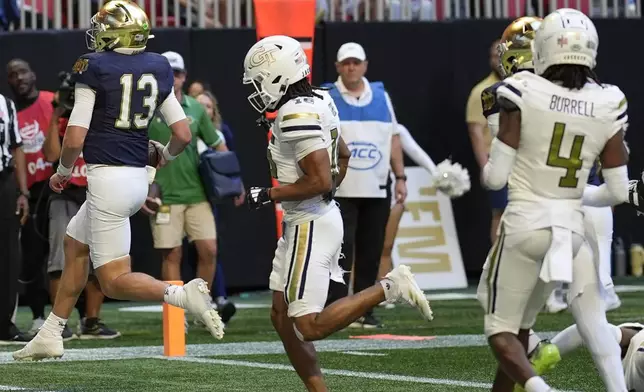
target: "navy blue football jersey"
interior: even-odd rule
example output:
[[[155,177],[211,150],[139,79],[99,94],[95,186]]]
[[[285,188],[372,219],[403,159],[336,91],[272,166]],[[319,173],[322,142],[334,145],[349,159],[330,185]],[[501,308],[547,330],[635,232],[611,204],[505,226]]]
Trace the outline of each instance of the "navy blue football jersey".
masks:
[[[500,109],[497,99],[496,95],[496,91],[498,87],[503,85],[503,82],[498,82],[482,91],[481,98],[484,117],[487,118],[491,115],[499,113]]]
[[[599,177],[598,168],[598,164],[596,161],[595,163],[591,169],[589,175],[587,184],[596,185],[598,186],[601,185],[601,181]]]
[[[81,56],[74,65],[72,74],[73,82],[87,85],[97,93],[89,131],[84,142],[83,156],[87,164],[144,167],[148,162],[148,126],[159,106],[171,92],[174,82],[173,72],[167,59],[159,54],[147,52],[133,55],[125,55],[109,51],[88,54]]]

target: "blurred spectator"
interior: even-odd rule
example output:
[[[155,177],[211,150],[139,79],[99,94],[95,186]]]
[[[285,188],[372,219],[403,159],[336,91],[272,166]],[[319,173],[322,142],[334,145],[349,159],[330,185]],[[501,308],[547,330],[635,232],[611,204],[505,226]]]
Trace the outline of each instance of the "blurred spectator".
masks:
[[[0,122],[4,124],[0,129],[0,248],[3,254],[0,264],[0,316],[0,342],[9,343],[24,343],[30,341],[30,336],[21,333],[12,320],[17,303],[20,268],[20,242],[19,238],[20,226],[25,223],[28,217],[29,211],[26,165],[24,153],[22,147],[22,139],[18,130],[17,115],[14,103],[0,94]]]
[[[487,120],[483,114],[483,110],[481,100],[481,95],[484,90],[502,79],[499,68],[500,63],[498,48],[500,41],[496,40],[492,44],[489,51],[489,64],[491,71],[489,75],[481,81],[472,89],[467,102],[466,113],[466,121],[473,151],[480,169],[483,169],[488,159],[489,149],[493,138],[489,129]],[[504,209],[507,202],[507,187],[498,191],[490,191],[489,195],[492,211],[492,219],[490,237],[493,244],[496,239],[496,232]]]
[[[71,181],[59,194],[52,192],[49,201],[49,255],[47,267],[50,283],[49,291],[52,304],[54,304],[64,265],[64,249],[63,245],[68,224],[77,213],[86,199],[87,179],[87,169],[82,153],[74,164]],[[93,266],[88,255],[84,257],[89,265],[89,277],[84,291],[75,306],[79,314],[80,321],[76,334],[80,339],[113,339],[121,336],[120,332],[109,328],[100,319],[100,311],[105,298],[98,281],[94,274]],[[62,88],[57,94],[54,110],[49,124],[49,128],[43,149],[47,160],[58,163],[61,152],[62,142],[73,102],[58,102],[67,94],[61,93]],[[74,335],[68,325],[62,331],[63,340],[73,339]],[[68,85],[63,88],[73,89],[73,86]]]
[[[204,108],[193,98],[181,93],[186,79],[186,72],[183,59],[176,51],[162,53],[168,60],[174,71],[174,91],[186,114],[190,121],[190,126],[193,136],[191,142],[180,155],[166,166],[157,171],[155,181],[160,187],[162,203],[152,222],[152,230],[155,248],[160,249],[163,257],[162,272],[162,280],[181,280],[182,242],[186,233],[190,242],[194,242],[198,253],[197,276],[205,280],[211,289],[215,272],[217,249],[215,219],[198,172],[199,156],[196,140],[201,139],[209,146],[221,151],[227,151],[227,147],[218,135]],[[148,129],[150,139],[158,141],[164,144],[170,140],[171,129],[159,118],[154,118]],[[144,211],[149,214],[155,214],[144,206]]]
[[[30,333],[34,335],[44,322],[44,309],[48,294],[45,290],[44,271],[48,250],[47,232],[48,228],[47,210],[50,192],[48,184],[49,177],[53,174],[52,164],[46,160],[42,149],[53,110],[52,101],[55,93],[46,91],[39,91],[36,87],[36,76],[27,62],[20,59],[13,59],[7,65],[8,82],[16,106],[18,127],[22,139],[27,171],[27,187],[29,191],[29,204],[30,216],[21,230],[22,262],[20,280],[25,286],[26,301],[31,308],[33,321]]]

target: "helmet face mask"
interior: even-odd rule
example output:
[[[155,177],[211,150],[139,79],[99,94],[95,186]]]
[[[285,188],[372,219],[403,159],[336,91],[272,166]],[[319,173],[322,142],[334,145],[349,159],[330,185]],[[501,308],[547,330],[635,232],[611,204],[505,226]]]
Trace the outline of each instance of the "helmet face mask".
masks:
[[[267,76],[264,76],[263,73],[259,73],[252,78],[244,75],[243,84],[252,86],[254,91],[247,99],[253,108],[262,114],[267,110],[275,108],[281,96],[274,96],[263,89],[264,80],[267,80]]]

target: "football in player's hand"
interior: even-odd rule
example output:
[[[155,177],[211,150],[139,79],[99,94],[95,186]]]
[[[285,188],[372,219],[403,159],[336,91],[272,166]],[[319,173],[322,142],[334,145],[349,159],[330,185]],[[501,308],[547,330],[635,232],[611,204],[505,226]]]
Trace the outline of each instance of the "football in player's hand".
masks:
[[[159,152],[156,147],[153,143],[149,142],[148,147],[148,165],[154,167],[155,169],[158,165],[161,159]]]
[[[152,183],[149,187],[148,194],[145,203],[145,207],[147,207],[147,211],[144,207],[144,212],[150,215],[156,213],[162,204],[161,198],[161,189],[157,183]]]

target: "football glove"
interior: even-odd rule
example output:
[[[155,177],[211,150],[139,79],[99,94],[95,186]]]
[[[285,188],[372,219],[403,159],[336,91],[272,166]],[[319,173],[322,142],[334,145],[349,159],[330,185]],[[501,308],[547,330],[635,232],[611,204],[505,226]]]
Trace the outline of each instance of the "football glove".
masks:
[[[629,204],[633,206],[637,211],[637,215],[644,215],[644,192],[643,185],[641,180],[629,180]]]
[[[269,190],[271,188],[255,187],[251,187],[248,191],[246,197],[247,202],[250,209],[258,209],[267,204],[271,203],[272,200],[270,199]]]
[[[452,163],[450,159],[446,159],[437,166],[437,171],[433,178],[433,186],[450,197],[451,198],[458,197],[470,190],[471,186],[469,172],[458,163]]]

